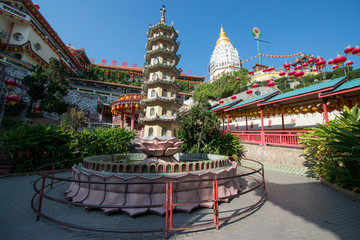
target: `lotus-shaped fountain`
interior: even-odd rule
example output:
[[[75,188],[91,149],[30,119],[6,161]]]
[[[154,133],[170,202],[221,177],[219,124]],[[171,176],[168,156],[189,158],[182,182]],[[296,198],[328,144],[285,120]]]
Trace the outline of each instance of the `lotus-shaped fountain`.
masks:
[[[173,162],[179,162],[173,155],[177,153],[181,150],[180,146],[183,142],[183,141],[175,137],[165,139],[154,137],[155,138],[148,139],[142,138],[138,144],[141,147],[137,148],[147,156],[141,164],[147,164],[156,163],[154,164]]]

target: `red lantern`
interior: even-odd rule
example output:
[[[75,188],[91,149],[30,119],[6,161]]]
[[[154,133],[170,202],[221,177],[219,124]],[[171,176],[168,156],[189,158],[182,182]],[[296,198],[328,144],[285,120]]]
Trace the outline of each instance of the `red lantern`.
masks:
[[[247,73],[251,76],[253,76],[254,75],[254,71],[250,71]],[[239,79],[240,81],[240,78]]]
[[[36,105],[31,108],[37,113],[40,113],[42,111],[39,105]]]
[[[345,65],[349,66],[353,65],[353,62],[351,61],[349,61],[345,63],[347,64]]]
[[[287,73],[284,72],[281,72],[280,71],[279,76],[283,76]]]
[[[220,104],[224,103],[224,101],[222,100],[220,100],[219,103]]]
[[[9,80],[4,80],[4,83],[10,88],[17,86],[17,82],[11,79],[7,79]]]
[[[304,72],[303,71],[299,71],[295,73],[294,76],[295,77],[299,79],[302,78],[303,74],[304,76]]]
[[[339,67],[336,65],[331,68],[334,70],[338,68]]]
[[[107,71],[105,71],[105,75],[108,75],[110,73]]]
[[[314,62],[316,60],[313,58],[309,58],[311,59],[308,59],[307,63],[310,64]]]
[[[285,69],[290,68],[290,64],[289,63],[285,63],[283,66]]]
[[[262,72],[266,73],[268,70],[269,69],[263,69]]]
[[[238,77],[234,80],[239,81],[240,81],[240,77]]]
[[[236,99],[236,96],[231,96],[232,101],[233,100]]]
[[[246,91],[246,94],[251,95],[253,91],[250,89]]]
[[[34,4],[34,5],[39,11],[40,7],[38,4]]]
[[[11,105],[13,105],[21,101],[21,98],[16,95],[8,95],[7,97],[6,95],[6,100],[10,102]]]
[[[119,77],[120,75],[120,73],[115,74]]]
[[[301,67],[303,66],[299,65],[295,67],[295,70],[301,70],[303,68]]]
[[[358,46],[354,48],[351,53],[355,55],[356,55],[360,56],[360,47]]]
[[[295,71],[291,71],[287,74],[290,76],[293,76],[295,73]]]
[[[255,90],[259,85],[258,84],[255,84],[252,86]]]
[[[345,47],[344,53],[347,54],[352,54],[352,51],[356,48],[349,46],[346,48]]]
[[[343,64],[347,59],[345,56],[338,55],[333,61],[333,63],[339,66]]]
[[[333,65],[334,64],[332,59],[328,61],[329,66],[330,65]]]
[[[316,68],[312,70],[314,71],[312,72],[318,72],[318,69]]]
[[[89,72],[91,70],[88,68],[86,68],[86,71]]]
[[[187,86],[190,88],[193,86],[190,84]]]
[[[130,78],[134,78],[134,76],[132,75],[130,75]]]
[[[268,83],[273,81],[273,79],[268,79],[267,81]]]
[[[316,63],[320,61],[324,59],[323,58],[319,56],[315,59],[315,63]]]
[[[268,85],[268,87],[273,88],[275,86],[275,82],[269,82]]]
[[[308,67],[308,63],[305,63],[301,66],[305,68]]]
[[[326,61],[324,60],[319,60],[316,64],[317,67],[322,68],[326,66]]]

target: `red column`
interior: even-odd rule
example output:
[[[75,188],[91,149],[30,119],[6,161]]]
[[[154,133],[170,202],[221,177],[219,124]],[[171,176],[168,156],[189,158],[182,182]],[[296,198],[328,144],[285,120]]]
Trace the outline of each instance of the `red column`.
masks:
[[[284,123],[284,114],[281,114],[282,118],[282,130],[285,130]]]
[[[263,107],[260,108],[261,114],[261,145],[265,146],[265,139],[264,126],[263,111]]]
[[[247,115],[245,119],[246,121],[246,131],[248,131],[248,120]]]
[[[224,120],[225,122],[225,118],[221,119],[223,120],[223,131],[225,130],[224,127],[225,127],[224,124],[225,126]]]
[[[6,42],[6,44],[9,44],[12,34],[14,26],[14,25],[13,21],[10,26],[9,33],[8,31],[8,36]]]
[[[229,114],[227,114],[227,131],[229,132],[230,131],[229,126]]]
[[[326,106],[327,100],[328,99],[323,98],[322,101],[324,113],[324,119],[326,124],[327,124],[329,120],[328,119],[327,104]]]
[[[135,109],[133,106],[132,110],[131,123],[131,129],[134,130],[135,116]]]
[[[124,125],[124,113],[122,110],[121,115],[121,125],[120,125],[123,129]]]

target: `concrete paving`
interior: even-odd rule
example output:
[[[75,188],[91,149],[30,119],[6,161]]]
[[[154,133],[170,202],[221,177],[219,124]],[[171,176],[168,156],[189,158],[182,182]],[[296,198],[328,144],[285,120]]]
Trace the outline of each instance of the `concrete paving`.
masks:
[[[349,197],[326,186],[314,179],[270,171],[266,171],[267,196],[265,201],[255,210],[239,218],[221,224],[220,230],[215,230],[214,226],[205,228],[174,232],[170,232],[170,239],[265,239],[273,240],[290,239],[294,240],[301,239],[360,239],[360,201]],[[165,233],[124,234],[101,233],[69,228],[53,223],[42,218],[39,222],[35,222],[35,215],[30,206],[30,202],[34,191],[31,184],[39,177],[37,175],[0,178],[0,239],[8,240],[15,239],[137,239],[145,238],[150,239],[164,239]],[[107,216],[103,212],[96,210],[86,211],[81,208],[68,205],[63,205],[44,200],[43,213],[60,220],[82,225],[97,227],[105,227],[117,229],[163,228],[165,219],[166,218],[152,214],[132,218],[122,213]],[[238,212],[245,207],[257,201],[262,193],[262,189],[220,205],[220,217],[229,216]],[[191,213],[174,213],[174,226],[192,225],[209,221],[213,218],[212,209],[198,209]],[[48,195],[64,199],[63,191],[67,188],[68,183],[58,184]],[[254,183],[248,179],[241,182],[244,188],[251,187]],[[70,173],[60,173],[59,176],[70,176]]]

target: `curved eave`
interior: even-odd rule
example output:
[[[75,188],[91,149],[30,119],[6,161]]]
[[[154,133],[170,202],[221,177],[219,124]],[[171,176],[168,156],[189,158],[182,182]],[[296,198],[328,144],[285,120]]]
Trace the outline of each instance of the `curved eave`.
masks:
[[[159,56],[167,56],[172,58],[176,60],[176,64],[178,63],[180,59],[180,55],[177,55],[175,51],[168,50],[162,49],[155,49],[157,50],[152,50],[147,52],[145,56],[145,58],[146,62],[150,62],[150,58],[153,58]]]
[[[178,35],[173,26],[164,24],[163,23],[159,23],[153,26],[150,26],[148,31],[147,33],[147,37],[149,37],[153,35],[153,31],[160,29],[164,29],[169,30],[175,34],[175,35],[177,39]]]
[[[155,72],[156,71],[161,71],[166,70],[173,71],[171,72],[175,75],[176,79],[177,77],[180,73],[181,72],[177,69],[176,69],[175,65],[171,66],[172,65],[165,65],[161,63],[157,63],[159,64],[147,66],[144,70],[144,75],[148,77],[149,71]]]
[[[176,82],[174,81],[168,81],[159,79],[157,80],[145,83],[143,83],[143,90],[146,91],[150,87],[156,87],[160,86],[164,87],[170,87],[176,91],[179,91],[180,89],[180,87],[174,83]]]
[[[149,38],[146,44],[146,47],[148,50],[151,46],[160,42],[162,42],[169,45],[178,47],[180,45],[176,42],[177,38],[173,37],[166,36],[160,35],[153,38]]]

